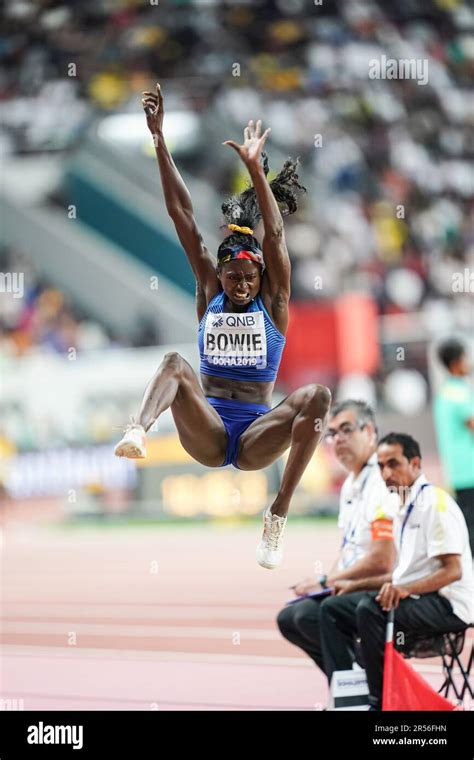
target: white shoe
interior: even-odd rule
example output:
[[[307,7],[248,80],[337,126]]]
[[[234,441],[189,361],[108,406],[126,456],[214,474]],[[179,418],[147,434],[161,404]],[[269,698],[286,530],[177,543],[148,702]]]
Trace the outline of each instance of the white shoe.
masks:
[[[272,515],[269,507],[264,513],[264,529],[261,540],[257,548],[257,560],[258,564],[267,569],[274,569],[281,563],[283,555],[281,545],[287,520],[287,517],[280,517],[276,515]]]
[[[115,455],[119,457],[126,457],[132,459],[139,459],[146,458],[145,429],[140,425],[133,422],[125,427],[124,435],[115,448]]]

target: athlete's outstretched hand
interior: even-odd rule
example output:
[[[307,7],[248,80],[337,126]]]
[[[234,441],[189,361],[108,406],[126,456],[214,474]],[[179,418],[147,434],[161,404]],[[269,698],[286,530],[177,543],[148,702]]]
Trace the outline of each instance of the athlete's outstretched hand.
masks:
[[[156,92],[147,91],[143,92],[142,104],[146,115],[147,123],[149,129],[152,134],[156,134],[162,131],[164,114],[163,99],[159,82],[156,85]]]
[[[222,143],[231,147],[237,151],[240,157],[246,166],[255,165],[259,164],[262,150],[271,128],[267,128],[262,136],[261,131],[262,120],[258,120],[255,128],[253,120],[250,120],[244,130],[244,142],[242,146],[231,140],[228,140]]]

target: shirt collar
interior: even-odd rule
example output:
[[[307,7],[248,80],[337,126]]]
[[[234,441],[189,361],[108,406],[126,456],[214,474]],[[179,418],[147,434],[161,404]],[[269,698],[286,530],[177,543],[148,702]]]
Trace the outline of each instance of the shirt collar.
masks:
[[[366,481],[366,479],[369,475],[367,469],[372,467],[377,464],[377,457],[376,452],[374,452],[363,467],[355,478],[353,473],[351,473],[351,479],[350,483],[351,491],[353,495],[359,495],[361,491],[362,487]]]
[[[421,488],[424,484],[428,482],[424,474],[422,472],[416,480],[415,480],[410,489],[408,499],[405,505],[400,504],[402,510],[406,509],[413,501],[418,495],[420,492]]]

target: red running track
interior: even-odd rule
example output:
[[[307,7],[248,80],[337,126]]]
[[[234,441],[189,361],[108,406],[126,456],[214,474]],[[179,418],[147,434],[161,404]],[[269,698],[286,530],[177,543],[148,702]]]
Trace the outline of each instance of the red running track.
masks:
[[[293,594],[287,587],[313,572],[314,563],[319,560],[328,569],[338,548],[339,534],[333,523],[291,523],[291,516],[286,532],[284,565],[271,572],[256,565],[255,550],[261,529],[259,525],[219,524],[176,527],[55,529],[12,526],[7,530],[3,550],[1,698],[21,701],[24,710],[321,710],[327,703],[326,680],[308,657],[281,637],[275,623],[276,613]],[[434,685],[440,682],[438,661],[424,662],[421,668]]]

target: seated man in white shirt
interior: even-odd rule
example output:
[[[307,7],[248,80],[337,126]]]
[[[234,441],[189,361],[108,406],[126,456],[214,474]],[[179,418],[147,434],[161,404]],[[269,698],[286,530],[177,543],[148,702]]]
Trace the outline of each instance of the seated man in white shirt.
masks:
[[[397,501],[396,496],[390,494],[381,477],[376,458],[376,428],[373,410],[363,401],[347,400],[332,406],[326,439],[329,444],[334,446],[337,458],[349,472],[341,490],[339,518],[338,524],[342,533],[342,549],[329,575],[308,578],[292,587],[297,597],[329,587],[350,592],[354,579],[390,573],[393,567],[396,554],[393,539],[393,519]],[[320,608],[324,598],[307,597],[283,608],[277,618],[277,623],[283,636],[308,654],[324,672],[320,640],[319,625]]]
[[[473,620],[474,583],[468,533],[464,516],[456,503],[445,491],[428,483],[421,470],[421,455],[418,443],[409,435],[391,432],[378,443],[377,456],[381,474],[389,489],[398,493],[399,507],[395,522],[395,542],[399,553],[393,576],[389,574],[361,579],[354,585],[361,589],[378,589],[372,593],[355,593],[330,597],[321,605],[320,626],[324,666],[330,679],[333,672],[351,668],[351,650],[355,636],[359,635],[373,709],[381,709],[384,646],[386,625],[386,611],[395,608],[395,632],[432,634],[463,631]]]

